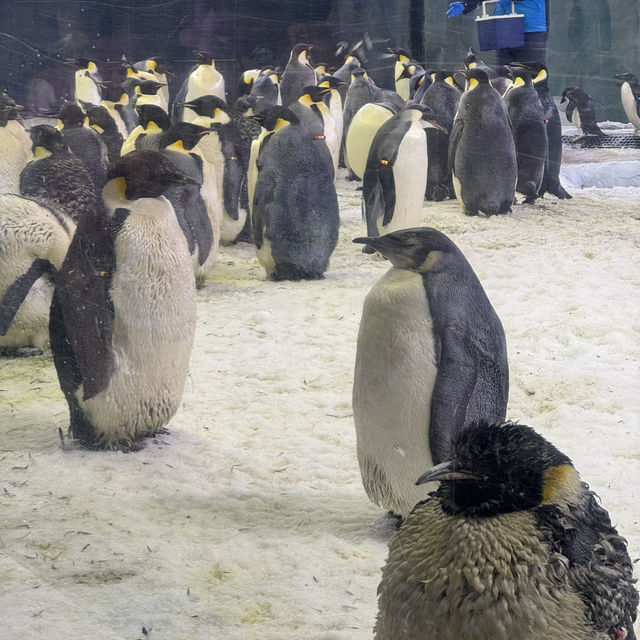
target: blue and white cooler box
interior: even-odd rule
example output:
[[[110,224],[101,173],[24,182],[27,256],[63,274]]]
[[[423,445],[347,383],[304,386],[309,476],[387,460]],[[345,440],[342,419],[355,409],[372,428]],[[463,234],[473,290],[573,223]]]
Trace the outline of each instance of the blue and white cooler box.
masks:
[[[482,5],[482,15],[476,18],[477,30],[480,50],[489,50],[519,48],[524,45],[524,15],[515,13],[515,3],[511,1],[511,13],[502,15],[487,15],[487,4],[497,4],[498,0],[486,0]]]

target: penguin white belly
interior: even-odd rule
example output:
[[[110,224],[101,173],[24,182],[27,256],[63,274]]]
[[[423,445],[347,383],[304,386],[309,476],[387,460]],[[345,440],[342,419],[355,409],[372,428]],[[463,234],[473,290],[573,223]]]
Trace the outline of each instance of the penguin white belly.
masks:
[[[217,260],[221,234],[220,230],[222,217],[222,208],[221,199],[218,191],[217,178],[215,167],[199,149],[199,145],[195,147],[194,152],[203,157],[203,182],[200,189],[200,193],[205,203],[213,234],[213,242],[211,251],[207,260],[199,269],[206,275],[211,269]]]
[[[100,105],[101,99],[100,91],[96,83],[88,74],[87,69],[81,69],[75,72],[75,97],[77,102],[81,101],[95,105]]]
[[[637,102],[630,85],[626,82],[624,82],[621,87],[621,101],[626,114],[634,129],[634,134],[638,134],[640,130],[640,115],[638,112],[638,107]]]
[[[338,135],[335,120],[332,113],[328,109],[323,112],[323,125],[326,144],[329,150],[332,160],[334,175],[334,184],[336,180],[339,160],[339,155],[341,139]]]
[[[582,131],[582,125],[580,115],[578,110],[577,108],[573,110],[572,118],[572,122],[576,128],[580,131]]]
[[[5,127],[0,127],[0,149],[2,149],[3,158],[0,164],[0,194],[5,193],[19,193],[19,179],[20,173],[32,157],[31,150],[31,141],[29,135],[17,121],[9,121]]]
[[[206,95],[214,95],[226,102],[224,77],[212,66],[203,64],[198,67],[189,77],[184,103]],[[186,122],[193,122],[199,117],[195,111],[185,106],[183,113],[182,120]]]
[[[105,107],[115,122],[119,133],[121,134],[123,140],[127,140],[129,133],[123,118],[122,117],[115,107],[115,103],[106,101],[104,101],[100,104]]]
[[[395,84],[396,86],[396,93],[398,93],[403,100],[407,101],[410,97],[410,78],[402,78],[398,80],[397,79]]]
[[[272,254],[272,249],[271,244],[266,232],[266,227],[263,226],[262,243],[260,248],[256,248],[256,255],[260,263],[265,270],[267,278],[268,280],[275,271],[276,264]]]
[[[406,517],[417,502],[426,498],[431,486],[415,486],[415,480],[433,465],[429,445],[429,426],[432,394],[437,374],[432,322],[421,274],[393,267],[370,291],[365,300],[358,338],[353,391],[353,407],[357,438],[358,457],[364,486],[369,497],[379,505]]]
[[[427,143],[424,129],[415,122],[409,129],[399,145],[396,160],[393,166],[393,171],[395,186],[395,206],[393,216],[388,225],[382,227],[382,217],[378,221],[378,228],[380,236],[393,231],[419,226],[427,180]]]
[[[259,138],[251,141],[250,158],[247,173],[248,202],[249,210],[249,214],[251,214],[258,174],[257,165],[257,161],[259,153],[261,139]]]
[[[345,163],[359,178],[363,178],[370,147],[377,132],[384,122],[390,119],[393,115],[388,109],[372,104],[367,104],[360,108],[354,116],[348,129],[345,144]]]
[[[114,370],[105,390],[88,400],[83,400],[83,386],[79,388],[76,395],[81,406],[95,427],[99,438],[107,442],[132,441],[154,433],[172,418],[179,406],[184,388],[195,328],[195,283],[188,246],[170,204],[163,196],[157,199],[142,198],[132,203],[131,212],[115,240],[116,265],[113,273],[110,294],[114,307],[112,347],[114,354]]]

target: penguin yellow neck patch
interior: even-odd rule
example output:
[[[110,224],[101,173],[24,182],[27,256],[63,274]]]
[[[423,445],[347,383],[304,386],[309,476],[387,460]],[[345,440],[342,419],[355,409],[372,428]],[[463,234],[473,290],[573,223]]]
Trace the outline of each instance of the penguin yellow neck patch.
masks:
[[[449,76],[445,78],[445,82],[450,85],[454,87],[455,87],[455,83],[453,77],[451,76]]]
[[[34,150],[34,157],[36,160],[40,160],[48,157],[52,155],[51,152],[42,146],[37,146]]]
[[[276,132],[287,126],[289,126],[291,123],[287,120],[280,118],[278,118],[272,132]]]
[[[111,180],[108,184],[109,190],[113,196],[122,199],[126,199],[126,188],[127,186],[125,177],[118,177]]]
[[[104,133],[104,129],[98,125],[97,124],[93,124],[92,126],[91,124],[91,128],[98,132],[100,134]]]
[[[520,77],[518,75],[512,83],[513,88],[517,88],[525,85],[525,81]]]
[[[306,106],[310,106],[313,104],[313,100],[311,98],[309,94],[305,94],[299,98],[299,102],[303,105]]]
[[[173,143],[167,146],[166,149],[173,151],[176,151],[184,153],[188,153],[188,152],[185,148],[182,140],[178,140]]]
[[[469,90],[471,90],[475,88],[479,83],[477,79],[476,78],[473,78],[469,79]]]
[[[573,490],[577,485],[578,480],[577,473],[572,465],[566,464],[552,467],[546,472],[543,485],[543,503],[551,502],[560,498]]]
[[[547,73],[545,69],[542,69],[537,75],[534,79],[533,82],[539,82],[545,80],[547,77]]]

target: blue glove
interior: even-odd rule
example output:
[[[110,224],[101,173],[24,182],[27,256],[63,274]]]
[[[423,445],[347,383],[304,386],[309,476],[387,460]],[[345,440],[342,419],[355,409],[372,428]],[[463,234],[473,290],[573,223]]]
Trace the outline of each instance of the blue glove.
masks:
[[[450,4],[450,5],[446,14],[449,18],[461,15],[465,11],[465,6],[463,2],[454,2]]]

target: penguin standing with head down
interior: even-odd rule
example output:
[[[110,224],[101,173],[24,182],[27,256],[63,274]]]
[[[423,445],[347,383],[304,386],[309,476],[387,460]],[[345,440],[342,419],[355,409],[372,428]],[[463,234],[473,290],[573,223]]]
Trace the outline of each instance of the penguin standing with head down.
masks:
[[[96,448],[132,448],[143,438],[154,434],[169,421],[178,409],[183,392],[195,328],[195,281],[187,242],[171,205],[162,194],[170,183],[188,181],[165,157],[155,151],[133,151],[120,160],[102,193],[105,212],[99,208],[81,220],[62,267],[56,276],[56,286],[51,308],[50,341],[60,385],[69,406],[71,434],[84,446]]]
[[[487,416],[496,421],[505,419],[509,382],[506,343],[502,325],[474,271],[460,250],[447,236],[432,228],[422,227],[393,232],[380,237],[356,238],[354,242],[367,244],[389,259],[393,266],[373,287],[365,299],[358,336],[353,389],[353,409],[357,438],[357,451],[364,488],[372,502],[405,518],[417,503],[428,496],[429,487],[416,487],[415,481],[424,470],[447,459],[455,436],[465,426]]]
[[[461,97],[450,138],[449,159],[455,193],[466,215],[477,215],[481,213],[488,215],[505,214],[510,211],[514,200],[517,175],[517,164],[515,144],[506,106],[499,92],[491,86],[487,74],[478,68],[467,72],[468,88]]]
[[[378,589],[379,607],[374,636],[376,640],[412,640],[447,636],[459,640],[544,640],[557,637],[578,640],[636,640],[633,625],[637,614],[638,596],[626,542],[619,534],[595,494],[582,482],[570,459],[531,428],[521,424],[482,424],[459,433],[446,460],[416,479],[418,484],[439,481],[441,486],[416,508],[390,540],[388,557]]]

